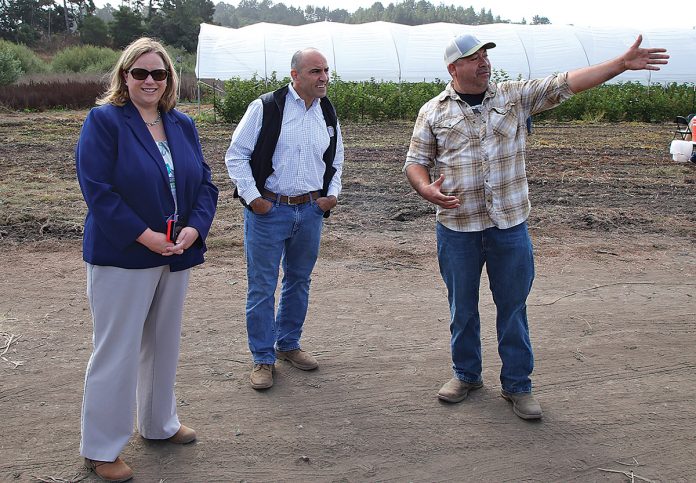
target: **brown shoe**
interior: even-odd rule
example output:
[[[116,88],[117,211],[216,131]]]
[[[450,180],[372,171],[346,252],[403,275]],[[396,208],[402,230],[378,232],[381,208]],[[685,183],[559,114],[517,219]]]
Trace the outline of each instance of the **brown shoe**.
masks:
[[[454,377],[444,384],[438,392],[438,398],[441,400],[452,403],[456,403],[466,399],[470,391],[481,388],[484,384],[482,382],[476,383],[468,383]]]
[[[273,370],[274,366],[271,364],[254,364],[250,377],[251,383],[252,388],[259,390],[262,389],[266,389],[270,388],[273,384]]]
[[[521,418],[527,420],[542,419],[542,410],[540,404],[531,393],[510,393],[504,390],[501,390],[501,396],[508,401],[512,402],[514,413]]]
[[[176,444],[187,444],[192,442],[196,440],[196,433],[194,430],[183,425],[181,425],[178,431],[166,441]]]
[[[318,363],[314,357],[310,354],[301,349],[296,349],[289,351],[282,351],[276,350],[276,355],[277,359],[289,361],[294,366],[299,369],[307,371],[317,369],[318,367]]]
[[[85,466],[92,471],[101,479],[107,482],[118,483],[127,481],[133,479],[133,470],[118,456],[114,462],[108,462],[98,461],[85,458]]]

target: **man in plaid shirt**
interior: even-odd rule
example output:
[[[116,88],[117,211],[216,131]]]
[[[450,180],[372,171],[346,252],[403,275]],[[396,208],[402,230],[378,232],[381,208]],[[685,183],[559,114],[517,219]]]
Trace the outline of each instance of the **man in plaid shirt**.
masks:
[[[404,169],[411,186],[426,200],[437,205],[436,226],[438,257],[441,275],[447,287],[451,318],[451,349],[454,376],[438,392],[439,399],[453,403],[463,401],[470,391],[483,386],[478,302],[481,271],[485,263],[497,312],[498,351],[502,361],[500,378],[503,398],[512,402],[515,414],[524,419],[542,418],[541,406],[532,394],[533,355],[526,314],[526,302],[534,276],[533,252],[526,222],[530,209],[525,168],[526,121],[529,116],[553,108],[573,95],[598,85],[628,70],[656,70],[669,59],[664,48],[641,49],[642,36],[621,56],[603,63],[535,80],[490,82],[491,66],[486,51],[496,45],[465,34],[454,38],[445,49],[445,62],[452,79],[443,92],[422,107],[416,121]]]

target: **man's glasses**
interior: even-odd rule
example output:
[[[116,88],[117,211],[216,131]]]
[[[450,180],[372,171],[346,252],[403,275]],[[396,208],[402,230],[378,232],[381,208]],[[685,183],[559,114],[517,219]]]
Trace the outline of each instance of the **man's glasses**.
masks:
[[[157,69],[150,71],[140,68],[133,68],[128,71],[134,79],[139,80],[145,80],[150,75],[156,81],[162,81],[168,78],[169,72],[165,69]]]

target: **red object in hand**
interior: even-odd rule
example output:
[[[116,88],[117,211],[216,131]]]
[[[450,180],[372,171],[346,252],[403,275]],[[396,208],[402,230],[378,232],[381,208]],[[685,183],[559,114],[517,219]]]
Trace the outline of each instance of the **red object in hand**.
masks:
[[[177,231],[176,221],[173,219],[168,219],[167,222],[166,237],[167,241],[172,243],[176,243],[176,239],[178,234]]]

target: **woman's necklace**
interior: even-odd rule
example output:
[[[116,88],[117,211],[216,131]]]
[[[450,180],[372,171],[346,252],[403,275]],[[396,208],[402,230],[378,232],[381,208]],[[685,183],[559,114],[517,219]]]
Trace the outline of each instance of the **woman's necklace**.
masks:
[[[156,125],[160,122],[161,118],[161,115],[159,109],[157,112],[157,117],[154,121],[150,122],[144,121],[147,127],[152,127]]]

